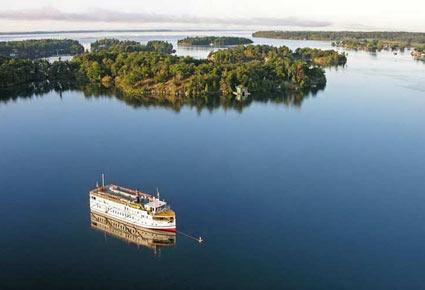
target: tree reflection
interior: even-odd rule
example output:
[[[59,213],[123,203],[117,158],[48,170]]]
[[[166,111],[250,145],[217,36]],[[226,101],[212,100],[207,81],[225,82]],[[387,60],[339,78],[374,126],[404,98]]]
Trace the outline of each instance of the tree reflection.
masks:
[[[48,93],[55,92],[61,97],[63,92],[75,91],[81,93],[86,99],[95,98],[114,98],[119,100],[134,108],[165,108],[170,109],[176,112],[180,112],[184,107],[195,108],[199,112],[206,110],[211,112],[217,109],[232,110],[240,112],[254,103],[266,103],[281,104],[288,107],[300,107],[305,99],[316,96],[319,92],[324,90],[325,86],[303,91],[287,92],[276,94],[271,93],[266,95],[253,94],[243,100],[237,100],[234,95],[226,97],[222,96],[214,95],[189,99],[178,99],[150,96],[129,96],[122,93],[114,87],[110,88],[106,88],[100,85],[86,84],[84,85],[72,83],[54,83],[42,82],[44,83],[32,84],[27,86],[23,86],[0,90],[0,103],[6,103],[20,99],[29,99],[38,97],[42,97]]]

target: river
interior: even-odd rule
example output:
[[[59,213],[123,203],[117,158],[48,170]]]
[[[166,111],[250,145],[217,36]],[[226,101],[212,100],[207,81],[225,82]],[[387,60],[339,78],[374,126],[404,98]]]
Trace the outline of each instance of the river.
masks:
[[[76,90],[60,92],[54,91],[28,96],[0,95],[0,289],[309,289],[422,289],[424,284],[425,243],[425,63],[414,61],[407,51],[396,55],[389,52],[371,53],[349,51],[347,66],[325,70],[328,81],[325,90],[302,97],[253,100],[244,104],[202,106],[198,105],[130,104],[109,94],[93,94]],[[175,245],[154,250],[127,241],[91,228],[87,191],[93,188],[103,171],[107,181],[151,192],[157,188],[177,213],[178,230],[206,239],[202,244],[177,234]],[[152,39],[168,40],[175,44],[178,38],[201,33],[179,31],[175,32],[89,33],[42,35],[42,37],[66,37],[80,40],[86,46],[96,39],[108,36],[145,42]],[[293,49],[304,46],[330,48],[329,42],[254,39],[255,43],[289,46]],[[204,57],[209,53],[207,49],[177,49],[177,54]],[[250,36],[248,31],[206,32],[201,34]],[[36,35],[9,36],[0,39],[16,39],[40,37]]]

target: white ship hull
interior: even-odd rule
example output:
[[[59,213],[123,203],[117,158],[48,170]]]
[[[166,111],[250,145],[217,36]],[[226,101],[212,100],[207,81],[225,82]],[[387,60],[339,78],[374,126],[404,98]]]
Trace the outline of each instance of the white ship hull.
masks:
[[[92,212],[101,214],[123,222],[129,223],[139,227],[145,228],[147,229],[174,232],[176,231],[176,222],[175,217],[172,221],[166,220],[157,220],[145,210],[138,208],[134,208],[128,205],[110,200],[110,199],[100,197],[96,195],[90,194],[90,209]]]

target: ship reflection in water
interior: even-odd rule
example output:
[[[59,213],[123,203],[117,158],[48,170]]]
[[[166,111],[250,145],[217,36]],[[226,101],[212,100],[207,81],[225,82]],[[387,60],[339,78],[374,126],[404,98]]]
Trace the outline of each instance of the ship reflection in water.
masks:
[[[150,230],[142,228],[107,217],[96,213],[90,212],[90,216],[91,228],[95,230],[100,231],[111,236],[122,240],[126,242],[154,250],[155,253],[163,247],[170,247],[176,245],[176,235],[175,233],[160,231]]]

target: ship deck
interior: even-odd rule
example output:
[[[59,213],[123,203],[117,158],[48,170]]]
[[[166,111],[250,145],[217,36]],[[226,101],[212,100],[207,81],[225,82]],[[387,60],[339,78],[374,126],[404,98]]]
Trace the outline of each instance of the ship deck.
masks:
[[[96,189],[91,192],[96,193],[102,193],[106,195],[119,198],[131,202],[136,202],[138,196],[140,198],[143,203],[147,203],[153,200],[154,199],[151,195],[138,191],[111,184],[112,185],[107,185],[103,187],[96,188]]]

